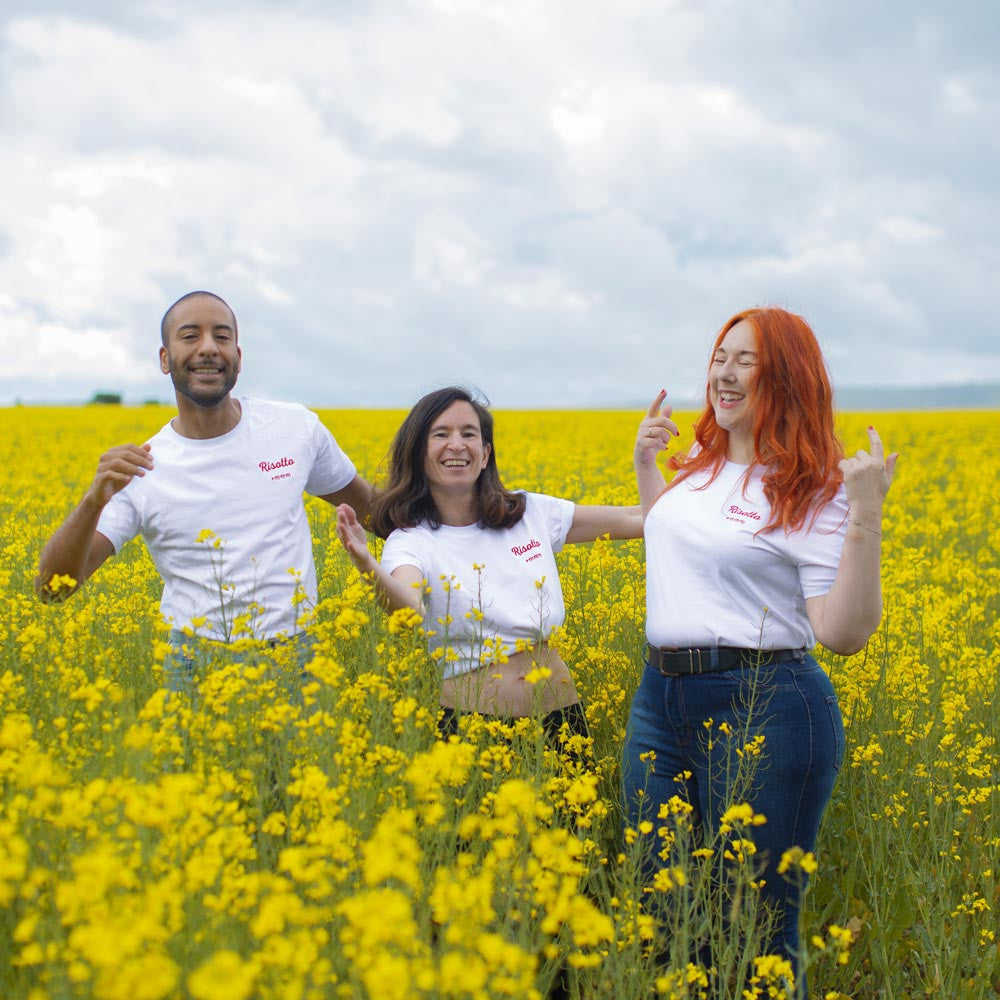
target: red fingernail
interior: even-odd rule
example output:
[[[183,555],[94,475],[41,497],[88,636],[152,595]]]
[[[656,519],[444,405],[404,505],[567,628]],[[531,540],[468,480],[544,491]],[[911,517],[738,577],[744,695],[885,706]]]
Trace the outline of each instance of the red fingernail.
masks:
[[[869,432],[870,431],[874,429],[872,425],[869,425],[868,428]]]

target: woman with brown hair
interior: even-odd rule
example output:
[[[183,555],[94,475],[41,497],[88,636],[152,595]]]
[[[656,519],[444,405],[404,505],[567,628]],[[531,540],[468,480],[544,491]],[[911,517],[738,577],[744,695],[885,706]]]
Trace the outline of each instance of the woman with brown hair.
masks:
[[[547,640],[553,628],[563,623],[564,607],[555,556],[564,543],[587,542],[606,535],[619,540],[641,536],[640,507],[588,506],[540,494],[506,490],[499,476],[490,410],[462,387],[449,387],[429,393],[414,406],[397,432],[390,452],[387,485],[376,493],[371,509],[371,529],[386,540],[379,563],[368,550],[364,531],[348,505],[338,507],[337,534],[360,572],[373,576],[380,600],[389,611],[409,606],[422,615],[432,654],[442,667],[442,732],[455,731],[456,714],[471,712],[506,718],[539,715],[550,738],[567,722],[571,732],[586,734],[586,720],[568,667]]]
[[[817,641],[838,654],[850,655],[862,649],[881,618],[880,557],[882,507],[898,456],[885,457],[877,432],[869,427],[870,449],[846,458],[835,434],[832,392],[820,346],[805,319],[780,308],[750,309],[731,318],[715,338],[708,373],[705,408],[696,424],[693,448],[667,462],[677,473],[668,487],[655,461],[678,431],[660,392],[639,427],[634,458],[643,513],[647,568],[646,668],[632,704],[623,761],[625,805],[630,826],[658,818],[659,807],[681,792],[694,809],[695,826],[710,844],[734,793],[723,777],[737,772],[736,749],[763,736],[763,761],[753,782],[740,796],[767,821],[751,829],[762,871],[764,897],[778,916],[777,930],[768,950],[795,962],[799,951],[799,885],[777,874],[783,853],[794,846],[811,852],[845,750],[841,716],[830,680],[809,652]],[[702,734],[725,724],[741,738],[727,750],[718,738],[710,750]]]

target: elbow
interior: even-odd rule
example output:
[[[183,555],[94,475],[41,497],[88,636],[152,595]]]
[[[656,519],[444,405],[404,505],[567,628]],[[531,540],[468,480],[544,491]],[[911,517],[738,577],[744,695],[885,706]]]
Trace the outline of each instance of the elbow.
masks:
[[[819,598],[809,610],[809,618],[817,642],[835,654],[842,656],[852,656],[865,648],[870,638],[878,628],[882,617],[882,599],[878,596],[844,607],[842,601],[836,603]]]
[[[866,646],[870,638],[877,628],[881,618],[868,622],[858,623],[858,627],[837,633],[825,635],[817,635],[817,640],[826,648],[840,656],[851,656],[863,650]]]
[[[820,639],[821,644],[826,648],[837,655],[845,657],[852,656],[864,649],[868,638],[867,636],[862,639],[852,638],[848,639],[842,638],[827,640]]]

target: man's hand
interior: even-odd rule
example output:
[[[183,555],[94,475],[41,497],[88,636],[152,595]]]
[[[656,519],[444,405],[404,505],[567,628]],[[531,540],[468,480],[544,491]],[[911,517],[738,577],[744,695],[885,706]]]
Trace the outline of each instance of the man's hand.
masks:
[[[141,477],[153,468],[150,444],[113,447],[100,458],[94,480],[80,502],[54,534],[42,550],[35,587],[38,597],[45,602],[62,601],[75,592],[114,551],[112,543],[96,529],[102,512],[112,497],[123,489],[137,476]]]
[[[136,476],[143,477],[145,473],[153,468],[150,444],[139,446],[127,444],[112,448],[101,456],[95,477],[84,499],[102,509],[116,493],[123,489]]]

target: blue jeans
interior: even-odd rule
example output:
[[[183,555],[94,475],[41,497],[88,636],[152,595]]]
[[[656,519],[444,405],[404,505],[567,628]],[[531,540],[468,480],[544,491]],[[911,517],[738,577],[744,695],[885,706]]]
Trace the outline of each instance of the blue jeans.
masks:
[[[724,810],[741,800],[766,817],[766,823],[744,833],[755,841],[765,880],[764,899],[779,912],[779,926],[767,952],[786,956],[798,967],[800,889],[776,871],[784,851],[793,846],[813,851],[820,823],[844,755],[844,731],[838,702],[829,678],[812,656],[804,653],[795,658],[763,666],[707,674],[667,677],[648,664],[632,703],[623,760],[624,797],[627,821],[635,829],[642,818],[656,822],[659,806],[676,795],[685,796],[695,811],[695,825],[710,843]],[[737,771],[736,749],[744,744],[745,738],[765,737],[755,780],[735,794],[720,777]],[[725,722],[741,737],[735,741],[719,736],[719,726]],[[714,746],[709,752],[705,722],[710,718]],[[661,863],[653,853],[649,865],[652,871]],[[652,750],[655,764],[639,759]],[[683,772],[690,772],[690,778],[674,781]]]
[[[292,658],[297,668],[297,678],[300,684],[309,678],[305,668],[312,658],[315,641],[312,636],[304,632],[285,639],[273,640],[252,644],[243,649],[229,649],[223,642],[215,642],[188,636],[181,630],[171,629],[167,639],[172,648],[163,661],[164,685],[169,692],[193,695],[197,681],[214,662],[258,664],[265,659],[274,662],[270,654],[279,649],[290,648],[294,650]]]

